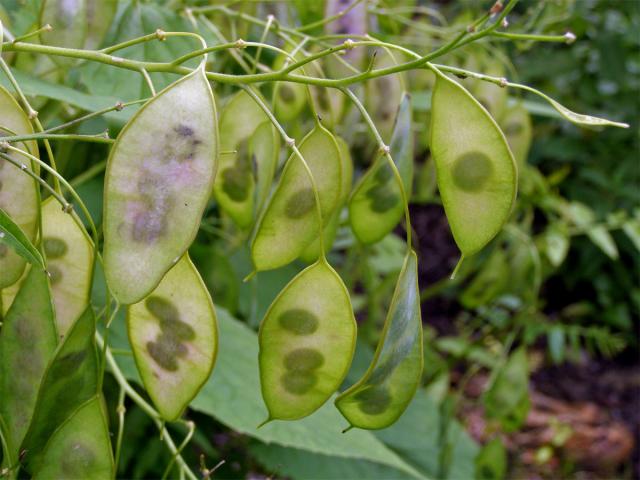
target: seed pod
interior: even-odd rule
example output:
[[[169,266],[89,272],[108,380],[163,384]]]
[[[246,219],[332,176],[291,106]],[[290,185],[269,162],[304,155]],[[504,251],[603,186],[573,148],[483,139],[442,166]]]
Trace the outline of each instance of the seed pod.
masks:
[[[138,370],[147,391],[163,418],[170,421],[176,420],[211,375],[217,352],[217,327],[215,311],[211,298],[200,276],[186,254],[167,274],[155,290],[142,301],[129,307],[127,321],[129,338]]]
[[[396,287],[378,346],[373,361],[365,374],[359,381],[337,397],[335,401],[336,406],[353,427],[369,429],[381,429],[393,424],[404,412],[414,395],[422,377],[423,357],[422,326],[417,278],[417,258],[415,252],[411,251],[406,258],[398,279]]]
[[[0,418],[4,423],[3,433],[8,449],[5,453],[9,459],[8,463],[13,464],[17,461],[20,445],[25,435],[35,407],[38,390],[48,363],[54,352],[57,341],[53,308],[46,273],[42,270],[36,267],[30,269],[15,299],[4,320],[0,334]]]
[[[277,187],[260,218],[252,244],[252,258],[256,271],[275,269],[296,259],[320,232],[322,227],[318,223],[314,193],[308,174],[299,157],[294,153],[288,160]],[[328,219],[338,205],[342,180],[340,151],[333,135],[321,125],[317,125],[301,142],[299,150],[306,161],[313,175],[318,191],[323,219]]]
[[[202,214],[210,194],[217,164],[218,138],[215,103],[209,83],[202,68],[167,87],[138,111],[121,132],[110,154],[105,179],[104,224],[104,258],[106,279],[114,295],[122,304],[137,303],[156,287],[165,274],[186,250],[196,235]]]
[[[532,140],[532,127],[531,118],[525,107],[521,104],[516,104],[505,111],[499,122],[516,161],[519,171],[522,171],[527,162],[527,158]]]
[[[35,180],[7,161],[0,159],[0,206],[22,230],[30,241],[34,242],[37,229],[38,205],[37,194],[38,190]],[[33,134],[33,129],[27,116],[9,92],[0,85],[0,113],[1,121],[0,136]],[[25,267],[26,261],[8,246],[0,243],[0,289],[7,287],[18,281]],[[33,155],[38,156],[38,147],[34,140],[17,145]],[[25,157],[14,153],[8,153],[13,159],[25,164],[25,168],[32,170],[31,165],[25,161]]]
[[[94,254],[91,242],[85,230],[78,225],[69,214],[62,211],[58,203],[51,197],[44,202],[42,208],[43,244],[47,261],[47,268],[50,278],[51,289],[55,307],[57,328],[60,335],[64,336],[73,323],[89,304],[93,274]]]
[[[44,466],[43,459],[44,448],[51,435],[76,411],[78,407],[98,393],[99,370],[95,339],[95,318],[92,310],[89,306],[72,326],[56,351],[45,372],[39,392],[33,416],[27,433],[21,447],[25,452],[23,461],[28,472],[34,473]]]
[[[348,145],[345,140],[340,137],[335,137],[339,149],[342,169],[342,181],[339,201],[336,210],[331,216],[324,228],[323,235],[325,249],[329,251],[336,237],[340,221],[341,209],[348,198],[351,192],[353,173],[353,163]],[[305,249],[300,257],[304,262],[311,263],[319,258],[320,252],[320,241],[316,237]]]
[[[225,153],[220,156],[220,173],[214,185],[214,195],[223,210],[242,228],[250,227],[254,219],[254,193],[256,186],[256,176],[260,177],[261,195],[265,195],[265,184],[271,184],[277,161],[279,145],[275,130],[265,113],[255,101],[244,91],[238,91],[221,110],[220,121],[220,148]],[[260,130],[258,139],[253,139],[254,134],[258,133],[258,128],[265,123],[269,123],[265,131]],[[248,144],[253,140],[253,147],[249,153]]]
[[[280,138],[275,128],[272,123],[269,121],[259,125],[249,140],[248,153],[256,179],[256,185],[254,199],[255,206],[253,216],[256,217],[256,213],[258,213],[268,198],[277,166],[280,149]]]
[[[402,101],[405,95],[404,77],[399,73],[395,74],[378,77],[370,81],[365,84],[366,94],[365,101],[365,105],[370,112],[380,134],[386,142],[392,134],[398,106]],[[398,62],[394,58],[388,51],[384,51],[381,58],[375,58],[375,68],[380,69],[396,66]]]
[[[454,238],[463,255],[469,256],[483,248],[500,230],[508,218],[516,196],[517,180],[517,167],[504,136],[495,122],[483,107],[462,87],[437,71],[437,79],[432,98],[431,141],[431,151],[436,164],[437,180],[444,207]]]
[[[381,155],[362,178],[356,187],[349,203],[350,222],[354,233],[361,242],[366,244],[375,243],[391,232],[401,219],[404,211],[404,207],[400,188],[386,156]],[[411,106],[409,94],[404,94],[402,101],[398,110],[390,147],[392,158],[401,176],[406,195],[410,198],[413,179],[413,136],[411,130]]]
[[[286,286],[270,306],[260,327],[259,338],[260,351],[259,359],[262,394],[269,413],[269,420],[277,419],[292,420],[307,416],[323,405],[340,386],[351,364],[356,340],[356,324],[347,289],[338,275],[323,259],[305,269]]]
[[[89,478],[97,480],[109,480],[115,477],[115,469],[104,402],[100,396],[95,396],[84,404],[73,413],[71,417],[56,430],[46,445],[40,467],[33,475],[34,480],[43,479],[74,479]]]

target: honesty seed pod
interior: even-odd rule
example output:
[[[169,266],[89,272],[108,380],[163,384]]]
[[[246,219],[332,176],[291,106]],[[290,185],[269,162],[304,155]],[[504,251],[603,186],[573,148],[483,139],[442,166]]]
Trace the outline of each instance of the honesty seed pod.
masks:
[[[377,347],[373,361],[365,374],[359,381],[337,397],[335,401],[336,406],[353,427],[368,429],[379,429],[387,427],[396,421],[408,406],[419,384],[422,375],[423,359],[422,322],[420,308],[420,298],[417,280],[417,256],[412,250],[407,256],[399,276],[380,340]]]
[[[356,324],[348,292],[339,276],[323,258],[298,274],[281,292],[271,305],[260,326],[259,339],[260,348],[259,359],[262,395],[269,412],[268,421],[276,419],[293,420],[307,416],[322,406],[339,387],[347,373],[353,356],[356,337]]]
[[[146,389],[163,418],[170,421],[176,419],[195,396],[211,374],[217,353],[217,327],[215,311],[211,298],[198,272],[186,254],[167,274],[153,292],[142,301],[129,307],[127,321],[129,338],[140,375]]]
[[[310,178],[300,158],[294,152],[286,163],[278,185],[260,218],[252,244],[252,258],[256,271],[272,269],[285,265],[297,258],[316,236],[321,234],[322,226],[318,222],[315,197]],[[333,135],[319,123],[301,142],[299,150],[313,175],[318,192],[323,219],[325,222],[337,207],[341,190],[342,170],[339,148]]]
[[[110,154],[105,179],[104,210],[104,251],[105,273],[110,290],[121,303],[128,304],[138,302],[154,289],[165,274],[184,253],[193,240],[199,227],[202,214],[210,194],[216,170],[218,147],[218,136],[215,104],[211,88],[202,67],[172,84],[143,106],[122,130]]]
[[[37,187],[34,179],[24,173],[4,159],[0,159],[0,206],[20,228],[31,242],[35,239],[37,229],[38,207]],[[0,141],[2,136],[33,134],[33,129],[26,114],[8,91],[0,85]],[[17,282],[25,268],[26,260],[6,245],[0,242],[0,290]],[[17,144],[18,148],[25,148],[28,153],[38,156],[38,148],[35,140]],[[25,165],[25,169],[33,170],[29,161],[25,162],[25,157],[15,153],[8,153],[12,158]]]
[[[436,166],[438,186],[448,220],[455,240],[463,255],[470,256],[484,247],[500,230],[508,218],[515,200],[517,184],[517,168],[512,154],[504,136],[495,122],[483,107],[462,87],[435,69],[437,78],[432,98],[431,137],[431,150]]]

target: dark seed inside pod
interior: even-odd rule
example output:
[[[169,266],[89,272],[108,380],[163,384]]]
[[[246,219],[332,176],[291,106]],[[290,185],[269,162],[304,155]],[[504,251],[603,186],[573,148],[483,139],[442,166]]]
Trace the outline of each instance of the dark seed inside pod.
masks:
[[[311,335],[316,331],[319,325],[319,321],[316,315],[305,309],[296,308],[294,309],[290,309],[282,313],[279,317],[279,323],[281,327],[290,332],[297,335]]]
[[[283,375],[281,380],[285,390],[292,394],[298,395],[302,395],[310,391],[315,386],[318,381],[317,376],[310,372],[289,371]]]
[[[473,151],[460,156],[454,163],[452,173],[453,180],[457,187],[463,190],[471,192],[481,190],[492,175],[493,168],[490,159],[483,152]]]
[[[68,247],[65,241],[59,238],[55,237],[45,237],[43,243],[46,256],[50,259],[54,259],[59,258],[65,255],[68,250]]]
[[[360,410],[364,413],[370,415],[377,415],[383,413],[388,408],[391,403],[391,396],[389,390],[382,386],[375,386],[361,391],[354,396],[354,399],[358,401]]]
[[[285,366],[289,371],[310,372],[317,369],[323,365],[324,361],[324,357],[318,350],[310,348],[300,348],[292,351],[286,355],[284,360]]]
[[[306,188],[295,193],[290,197],[285,208],[285,213],[289,218],[298,219],[309,213],[315,207],[315,197],[311,188]]]

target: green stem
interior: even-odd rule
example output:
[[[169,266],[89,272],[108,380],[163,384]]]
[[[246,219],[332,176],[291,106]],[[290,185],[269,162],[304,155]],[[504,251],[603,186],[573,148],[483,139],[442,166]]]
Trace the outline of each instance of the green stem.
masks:
[[[115,142],[115,139],[112,139],[106,136],[106,132],[99,134],[92,135],[70,134],[53,134],[44,132],[42,133],[37,133],[31,134],[10,136],[2,137],[2,141],[10,143],[32,140],[75,140],[96,143],[103,143],[110,144]]]

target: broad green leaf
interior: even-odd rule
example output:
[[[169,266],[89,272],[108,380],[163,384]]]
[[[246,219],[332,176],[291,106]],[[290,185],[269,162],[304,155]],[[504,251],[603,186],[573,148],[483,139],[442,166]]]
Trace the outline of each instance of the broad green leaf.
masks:
[[[517,181],[517,167],[505,138],[495,122],[482,106],[462,87],[438,72],[432,102],[431,131],[431,151],[436,164],[438,185],[447,217],[455,240],[463,255],[468,257],[480,250],[499,232],[509,216],[516,197]]]
[[[342,181],[339,201],[336,210],[331,216],[324,228],[323,236],[325,251],[329,251],[336,237],[340,221],[341,210],[348,198],[351,190],[353,175],[353,163],[348,145],[345,140],[340,137],[335,137],[339,148],[342,171]],[[315,238],[305,249],[300,257],[305,262],[310,263],[318,259],[320,252],[320,243],[319,238]]]
[[[40,253],[34,246],[17,224],[12,220],[2,208],[0,208],[0,258],[6,258],[8,255],[8,249],[10,248],[19,255],[30,263],[44,270],[44,262]],[[4,279],[5,272],[0,278]]]
[[[619,256],[617,247],[613,238],[607,229],[602,225],[596,223],[596,216],[592,209],[581,203],[572,201],[564,211],[569,217],[575,225],[584,230],[584,232],[594,244],[604,252],[611,259],[616,260]]]
[[[216,170],[218,149],[218,137],[215,102],[203,69],[199,68],[191,74],[171,85],[147,103],[129,122],[121,132],[111,151],[105,177],[104,223],[104,258],[107,281],[114,295],[122,304],[137,303],[156,287],[164,275],[185,252],[197,233],[202,215],[210,194]]]
[[[33,475],[34,480],[45,479],[65,479],[72,480],[83,479],[108,480],[114,478],[115,470],[107,418],[103,400],[100,396],[95,396],[80,407],[55,431],[45,447],[40,467]]]
[[[507,472],[507,453],[500,439],[495,438],[482,447],[476,459],[476,478],[480,480],[502,480],[505,476]]]
[[[188,256],[184,255],[180,261],[169,271],[160,283],[146,299],[129,307],[127,321],[129,337],[136,363],[147,392],[163,417],[168,421],[176,420],[210,376],[216,358],[218,338],[215,310],[210,296],[203,282]]]
[[[17,463],[19,448],[28,428],[35,407],[38,390],[48,363],[52,356],[57,344],[57,334],[54,321],[54,312],[46,274],[43,270],[31,268],[4,320],[0,334],[0,416],[5,423],[4,436],[8,444],[9,451],[5,453],[4,465]]]
[[[68,332],[62,343],[58,345],[53,358],[47,368],[39,390],[35,410],[21,449],[26,452],[23,461],[28,472],[34,473],[43,467],[44,447],[51,436],[72,414],[79,406],[97,394],[99,369],[95,340],[95,318],[92,310],[89,306],[76,321]]]
[[[623,225],[622,228],[625,233],[629,238],[637,249],[640,250],[640,220],[634,218],[626,221]]]
[[[287,161],[279,183],[261,215],[252,244],[252,258],[256,271],[275,269],[296,259],[321,231],[318,219],[314,192],[307,172],[300,158],[294,153]],[[340,152],[335,139],[329,131],[318,124],[300,143],[299,149],[313,176],[319,195],[323,219],[325,223],[337,207],[340,196],[342,178]]]
[[[43,44],[59,47],[80,49],[84,47],[88,32],[87,17],[87,0],[43,0],[40,21],[40,25],[50,24],[53,31],[40,33],[40,36]],[[55,62],[63,65],[72,63],[76,60],[63,57],[52,57]]]
[[[349,203],[349,215],[352,228],[357,238],[365,244],[375,243],[391,232],[401,219],[404,212],[401,191],[396,178],[386,156],[380,155],[358,184],[355,189]],[[409,94],[404,94],[396,117],[396,121],[390,145],[391,156],[401,176],[407,199],[410,198],[413,179],[413,136],[411,130],[411,117],[410,98]]]
[[[526,348],[520,348],[513,352],[504,365],[500,366],[489,389],[484,395],[483,401],[487,417],[491,419],[497,419],[506,430],[513,431],[525,420],[528,409],[528,391],[529,375],[526,352]]]
[[[342,418],[332,405],[327,403],[312,415],[295,422],[272,422],[257,430],[256,426],[268,416],[260,392],[260,382],[257,362],[258,354],[258,341],[255,333],[244,324],[236,320],[223,310],[219,310],[218,315],[221,341],[216,372],[207,382],[190,407],[197,411],[212,416],[226,426],[240,433],[248,435],[265,443],[291,447],[321,454],[354,460],[366,460],[396,468],[420,479],[420,474],[380,441],[370,432],[357,430],[350,432],[348,436],[340,433],[343,423]],[[135,366],[131,358],[119,357],[118,361],[129,379],[138,381]],[[121,334],[118,346],[126,347],[126,334]],[[112,341],[117,338],[116,332],[111,333]],[[111,330],[119,328],[116,323]]]
[[[0,207],[13,221],[30,241],[34,241],[36,236],[38,211],[37,188],[35,180],[15,166],[0,157]],[[0,86],[0,137],[12,134],[20,135],[33,133],[33,129],[27,116],[11,94]],[[26,265],[25,259],[19,254],[3,242],[0,242],[0,289],[10,286],[19,279]],[[36,142],[19,143],[19,148],[26,148],[29,153],[37,156],[38,148]],[[22,164],[31,171],[32,167],[24,156],[14,153],[10,153],[11,157]],[[8,239],[9,232],[3,230]],[[11,235],[15,236],[16,232],[12,230]],[[37,263],[42,264],[41,258]],[[28,249],[21,252],[26,253]]]
[[[51,289],[55,307],[57,328],[60,335],[64,336],[72,324],[85,310],[89,304],[94,262],[94,252],[92,244],[85,230],[78,226],[70,215],[62,211],[58,202],[52,196],[43,203],[42,209],[43,245],[47,261],[47,270],[50,276]]]
[[[214,184],[215,198],[225,212],[242,228],[247,228],[254,222],[254,197],[256,186],[255,170],[264,174],[260,180],[260,195],[263,200],[268,193],[268,186],[271,182],[275,169],[279,148],[277,133],[265,113],[249,94],[242,90],[231,98],[221,110],[219,123],[220,133],[220,148],[223,153],[219,157],[220,173]],[[265,123],[264,130],[260,128]]]
[[[549,226],[544,233],[544,250],[548,259],[553,266],[556,267],[560,266],[564,261],[568,252],[570,244],[570,238],[565,224],[556,222]]]
[[[522,169],[527,162],[527,158],[531,144],[532,138],[532,125],[529,113],[521,102],[512,106],[508,107],[500,119],[499,124],[502,129],[513,154],[519,169]]]
[[[349,422],[352,427],[371,429],[381,429],[393,424],[407,408],[419,385],[422,375],[423,359],[422,324],[417,276],[417,256],[412,250],[407,256],[399,277],[375,356],[368,370],[360,380],[336,398],[335,405]]]
[[[356,324],[347,289],[338,275],[323,258],[322,259],[304,270],[287,285],[273,302],[261,324],[259,336],[260,350],[259,358],[262,393],[269,412],[269,419],[295,420],[309,415],[322,406],[339,387],[348,371],[354,352],[356,336]]]

